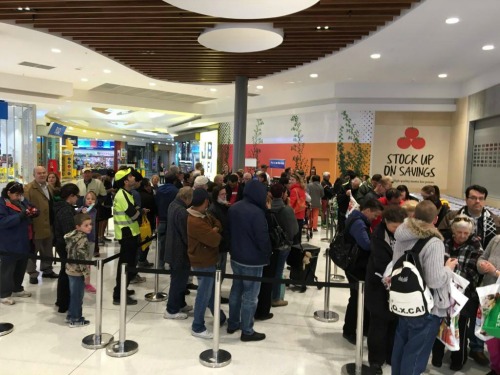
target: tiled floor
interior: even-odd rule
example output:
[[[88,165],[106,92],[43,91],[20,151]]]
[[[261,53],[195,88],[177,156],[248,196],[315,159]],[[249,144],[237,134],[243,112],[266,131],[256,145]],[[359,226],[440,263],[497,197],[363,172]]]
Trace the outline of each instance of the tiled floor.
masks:
[[[94,332],[95,312],[95,296],[87,293],[84,300],[84,314],[91,322],[91,326],[69,329],[64,322],[65,314],[59,314],[54,307],[57,280],[40,279],[39,285],[30,285],[26,277],[25,288],[34,294],[32,298],[18,299],[14,306],[0,305],[0,321],[14,323],[14,332],[0,338],[0,375],[36,375],[137,374],[246,374],[276,375],[285,374],[340,374],[343,364],[354,361],[355,348],[342,338],[342,326],[348,294],[348,289],[331,289],[331,310],[339,313],[341,319],[335,323],[322,323],[313,318],[314,311],[323,309],[324,291],[310,286],[304,294],[288,290],[285,295],[290,304],[285,307],[273,308],[274,318],[264,322],[256,322],[255,329],[268,335],[265,341],[244,343],[239,340],[239,334],[227,335],[224,326],[221,330],[220,348],[229,351],[233,361],[226,367],[218,369],[206,368],[199,363],[199,355],[203,351],[211,348],[212,341],[195,338],[190,335],[191,319],[180,321],[162,319],[165,303],[147,303],[142,296],[153,290],[153,276],[144,274],[148,282],[131,286],[135,291],[140,303],[129,308],[127,314],[127,338],[140,344],[138,353],[127,358],[113,358],[106,355],[105,350],[90,350],[82,348],[81,339]],[[116,261],[105,266],[103,317],[103,332],[110,333],[118,339],[119,321],[119,306],[113,306],[111,297],[116,267]],[[490,371],[469,361],[462,372],[456,374],[480,375]],[[319,258],[317,273],[320,280],[324,280],[325,266],[323,251]],[[445,360],[443,368],[438,371],[430,366],[429,374],[452,374]],[[319,240],[324,233],[319,232],[310,242],[325,249],[327,244]],[[114,254],[118,246],[115,241],[105,246],[108,256]],[[160,290],[168,290],[168,276],[160,275]],[[222,287],[222,294],[228,296],[231,280],[226,280]],[[208,327],[212,329],[212,317],[207,314]],[[195,292],[186,298],[193,305]],[[384,374],[390,374],[390,367],[384,367]],[[152,262],[155,251],[149,256]],[[222,305],[223,309],[227,312],[227,305]],[[364,359],[366,364],[366,340]]]

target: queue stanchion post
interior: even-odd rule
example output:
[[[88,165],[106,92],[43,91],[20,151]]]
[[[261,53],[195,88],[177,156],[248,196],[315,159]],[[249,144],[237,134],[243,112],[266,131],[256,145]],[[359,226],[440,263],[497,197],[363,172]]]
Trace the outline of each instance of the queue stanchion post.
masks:
[[[127,264],[123,262],[121,269],[120,298],[120,317],[119,340],[111,342],[106,349],[106,354],[112,357],[126,357],[135,354],[138,350],[138,343],[131,340],[126,340],[126,321],[127,299],[127,270],[126,272]]]
[[[326,237],[322,238],[321,239],[322,242],[330,242],[331,239],[329,238],[330,216],[330,202],[328,202],[326,212],[325,211],[324,216],[326,219],[326,226],[325,230],[326,234]]]
[[[221,270],[217,269],[215,273],[214,294],[214,319],[213,342],[213,348],[202,352],[199,357],[201,364],[207,367],[214,368],[220,368],[229,365],[231,361],[231,354],[228,352],[219,348],[220,334],[220,294],[222,278],[221,277]]]
[[[316,320],[328,323],[337,322],[339,319],[339,315],[334,312],[329,310],[330,300],[330,287],[326,285],[325,289],[324,306],[324,310],[319,310],[314,312],[314,317]],[[329,253],[327,249],[326,251],[326,261],[325,278],[325,282],[328,283],[330,279],[330,274],[331,269]]]
[[[160,302],[165,301],[168,297],[168,293],[159,292],[159,274],[155,272],[154,281],[154,291],[146,294],[145,299],[149,302]],[[156,242],[156,247],[155,268],[159,270],[160,262],[160,251],[159,240],[159,236],[157,233]]]
[[[334,262],[334,268],[333,273],[330,277],[330,281],[334,281],[336,282],[343,281],[345,280],[345,276],[338,274],[337,271],[338,269],[336,264]]]
[[[14,330],[14,325],[11,323],[0,322],[0,336],[4,336],[10,333]],[[2,264],[1,256],[0,258],[0,274],[1,272],[1,262]]]
[[[89,349],[100,349],[105,347],[114,339],[113,335],[106,333],[102,333],[102,313],[103,291],[103,268],[104,264],[102,259],[98,259],[96,266],[97,273],[96,296],[96,302],[95,325],[95,334],[88,335],[82,339],[82,347]]]
[[[370,375],[371,373],[370,368],[362,363],[363,357],[363,339],[364,307],[364,299],[365,281],[358,281],[358,295],[357,316],[356,339],[356,348],[355,363],[348,363],[342,367],[342,374],[353,375]]]

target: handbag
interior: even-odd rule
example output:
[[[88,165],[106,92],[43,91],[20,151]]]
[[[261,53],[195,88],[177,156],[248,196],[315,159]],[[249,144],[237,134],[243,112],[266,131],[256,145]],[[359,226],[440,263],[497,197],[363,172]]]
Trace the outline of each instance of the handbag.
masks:
[[[282,227],[280,226],[278,221],[274,213],[271,213],[271,226],[269,232],[271,242],[273,250],[285,251],[289,249],[292,243],[288,239],[286,234]]]
[[[297,214],[306,210],[306,201],[304,197],[303,199],[300,195],[297,190],[295,190],[297,197],[294,207],[294,213]]]
[[[334,238],[330,245],[329,250],[329,255],[331,260],[339,267],[345,271],[355,264],[358,257],[359,249],[355,241],[354,243],[346,241],[345,233],[348,233],[351,226],[352,222],[342,231],[337,233]]]
[[[140,226],[140,235],[141,243],[149,239],[151,239],[152,233],[151,226],[146,214],[145,213],[142,217],[142,222]],[[144,251],[151,245],[152,241],[151,240],[141,245],[142,252],[143,251]]]

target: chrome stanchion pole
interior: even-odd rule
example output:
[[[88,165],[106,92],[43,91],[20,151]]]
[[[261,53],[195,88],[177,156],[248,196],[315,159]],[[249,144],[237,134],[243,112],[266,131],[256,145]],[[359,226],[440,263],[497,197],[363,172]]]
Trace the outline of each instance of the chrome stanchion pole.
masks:
[[[330,220],[330,204],[328,201],[327,208],[327,212],[324,213],[324,215],[326,219],[326,237],[322,238],[321,239],[322,242],[330,242],[329,234]]]
[[[10,323],[7,323],[3,322],[1,323],[0,324],[0,336],[4,336],[10,333],[14,330],[14,325]],[[1,257],[0,258],[0,275],[1,273],[1,262],[2,264]]]
[[[363,356],[363,332],[364,310],[364,295],[365,281],[358,281],[358,297],[357,316],[356,339],[356,350],[355,363],[348,363],[342,367],[342,374],[355,375],[370,375],[371,373],[370,368],[367,366],[362,364]]]
[[[154,291],[146,294],[145,297],[146,301],[151,302],[159,302],[164,301],[168,298],[168,294],[166,293],[160,292],[158,291],[159,287],[159,275],[157,272],[154,277]],[[156,241],[156,247],[155,268],[159,270],[160,262],[160,253],[159,238],[159,234],[157,234]]]
[[[220,333],[220,300],[221,278],[221,270],[217,269],[215,274],[214,297],[214,319],[213,342],[213,348],[202,352],[199,357],[201,364],[207,367],[216,368],[227,366],[231,361],[231,354],[225,350],[219,349]]]
[[[89,349],[100,349],[105,347],[114,339],[113,335],[106,333],[102,333],[102,313],[103,291],[103,268],[104,264],[102,259],[98,259],[96,266],[97,275],[96,294],[96,302],[95,325],[95,334],[88,335],[82,339],[82,347]]]
[[[330,278],[330,281],[337,281],[335,282],[343,281],[345,280],[345,276],[338,274],[337,275],[337,270],[338,270],[337,266],[334,262],[334,269],[333,273]]]
[[[325,286],[324,310],[319,310],[314,312],[314,317],[316,320],[329,323],[336,322],[339,320],[339,315],[334,312],[329,310],[330,300],[330,286]],[[325,282],[328,283],[330,279],[330,259],[329,254],[327,249],[326,252],[326,263],[325,278]]]
[[[114,341],[109,344],[106,349],[106,354],[112,357],[125,357],[130,356],[134,354],[138,351],[138,344],[134,341],[126,340],[126,320],[127,298],[127,279],[126,270],[127,264],[123,263],[121,268],[120,311],[120,320],[119,337],[119,341]]]

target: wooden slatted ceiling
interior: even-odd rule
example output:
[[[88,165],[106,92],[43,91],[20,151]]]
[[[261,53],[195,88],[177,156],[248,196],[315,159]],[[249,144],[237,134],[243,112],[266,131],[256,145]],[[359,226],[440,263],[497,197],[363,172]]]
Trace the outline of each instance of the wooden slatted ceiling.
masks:
[[[280,46],[268,51],[241,54],[219,52],[208,49],[198,43],[197,38],[206,29],[224,22],[256,22],[216,18],[197,14],[176,8],[160,0],[72,0],[60,1],[34,0],[0,0],[0,20],[11,22],[56,34],[79,43],[154,79],[191,83],[231,83],[238,74],[253,79],[276,73],[311,62],[336,52],[383,26],[421,0],[322,0],[311,8],[289,16],[264,20],[284,29],[284,41]],[[30,7],[29,11],[18,11],[19,6]],[[317,26],[329,26],[328,30],[317,30]]]

